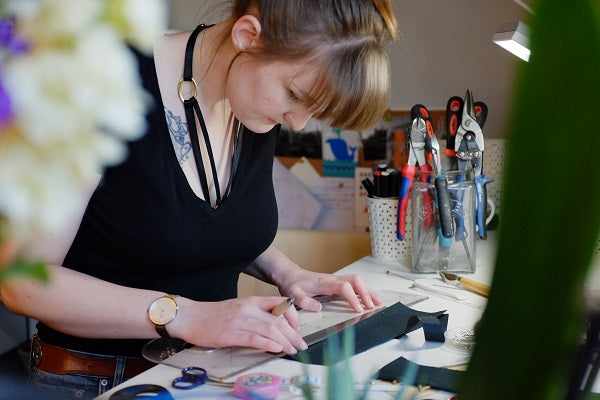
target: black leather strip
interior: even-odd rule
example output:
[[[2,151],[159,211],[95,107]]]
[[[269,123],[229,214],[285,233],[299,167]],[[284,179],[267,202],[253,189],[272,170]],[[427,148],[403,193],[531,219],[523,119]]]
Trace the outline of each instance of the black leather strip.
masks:
[[[216,195],[216,204],[220,205],[222,201],[221,198],[220,188],[218,179],[217,170],[214,159],[214,157],[206,125],[202,114],[196,99],[193,99],[193,106],[200,124],[203,136],[204,141],[207,148],[207,152],[209,156],[209,160],[214,183],[215,187]],[[211,202],[209,197],[204,200]],[[203,178],[206,180],[206,177]]]
[[[441,311],[430,313],[415,310],[408,307],[401,303],[396,303],[346,329],[354,329],[355,337],[355,353],[359,353],[395,338],[398,338],[423,326],[423,321],[424,317],[438,319],[445,314],[445,311]],[[303,354],[308,354],[311,363],[323,365],[323,351],[326,340],[335,335],[338,336],[338,343],[343,343],[342,338],[344,330],[337,332],[332,332],[327,339],[310,346]],[[297,360],[300,360],[301,355],[299,353],[291,357]],[[441,318],[447,320],[447,315]],[[428,325],[432,320],[427,320]]]
[[[406,382],[404,383],[416,385],[429,386],[433,388],[453,392],[457,392],[464,371],[452,370],[445,368],[441,368],[418,365],[402,357],[401,357],[384,366],[379,372],[378,379],[392,382],[396,381],[401,383],[405,378],[409,368],[417,368],[417,373],[415,382]]]
[[[199,24],[194,30],[191,34],[186,45],[183,78],[186,81],[190,81],[193,76],[193,52],[196,40],[199,33],[207,26],[204,24]]]
[[[221,193],[216,166],[208,132],[200,107],[195,96],[183,101],[185,110],[186,118],[194,155],[203,194],[206,202],[210,203],[210,193],[206,174],[201,153],[198,135],[195,122],[197,116],[202,132],[204,141],[207,151],[216,194],[216,207],[220,206],[228,195],[230,189],[238,167],[241,150],[241,125],[237,125],[234,140],[234,147],[231,171],[223,197],[221,197]],[[191,34],[186,45],[183,78],[184,81],[192,81],[193,77],[193,57],[195,42],[200,32],[208,26],[200,23]]]
[[[184,105],[190,138],[192,144],[192,148],[198,172],[203,193],[205,200],[210,203],[210,194],[207,182],[205,170],[201,154],[198,136],[195,121],[193,105],[192,103],[197,101],[195,98],[185,100]]]

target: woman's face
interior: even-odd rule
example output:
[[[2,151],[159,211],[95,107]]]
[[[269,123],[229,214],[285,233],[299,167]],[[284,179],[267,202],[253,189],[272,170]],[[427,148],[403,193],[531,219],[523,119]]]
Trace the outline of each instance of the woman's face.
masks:
[[[264,133],[270,131],[277,123],[288,123],[293,130],[301,130],[313,114],[303,102],[316,77],[315,68],[311,68],[309,64],[297,62],[269,61],[256,61],[243,53],[233,61],[227,81],[226,91],[233,113],[246,127],[257,133]]]

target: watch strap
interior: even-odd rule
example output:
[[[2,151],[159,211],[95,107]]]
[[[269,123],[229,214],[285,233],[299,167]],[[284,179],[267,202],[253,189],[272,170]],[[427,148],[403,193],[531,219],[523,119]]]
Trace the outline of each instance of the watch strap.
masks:
[[[155,329],[159,336],[165,338],[171,338],[166,328],[166,325],[161,325],[155,324]]]

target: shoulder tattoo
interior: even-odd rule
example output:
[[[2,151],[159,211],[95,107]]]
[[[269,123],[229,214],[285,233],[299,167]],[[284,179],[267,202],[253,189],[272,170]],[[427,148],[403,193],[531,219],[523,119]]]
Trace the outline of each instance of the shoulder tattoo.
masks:
[[[189,157],[191,150],[191,144],[186,123],[182,121],[181,117],[176,115],[170,110],[165,107],[165,114],[168,128],[175,150],[179,164],[182,165]]]

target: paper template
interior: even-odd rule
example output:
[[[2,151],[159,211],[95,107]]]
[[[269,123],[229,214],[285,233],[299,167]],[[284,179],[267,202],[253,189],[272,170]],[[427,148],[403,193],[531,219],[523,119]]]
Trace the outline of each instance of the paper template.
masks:
[[[273,168],[273,180],[276,198],[278,206],[279,223],[278,227],[281,229],[312,229],[323,207],[321,203],[301,181],[275,157]]]
[[[303,183],[308,187],[310,187],[312,181],[315,179],[320,177],[319,173],[314,168],[310,162],[306,157],[301,157],[299,161],[294,164],[289,170],[291,172]]]

